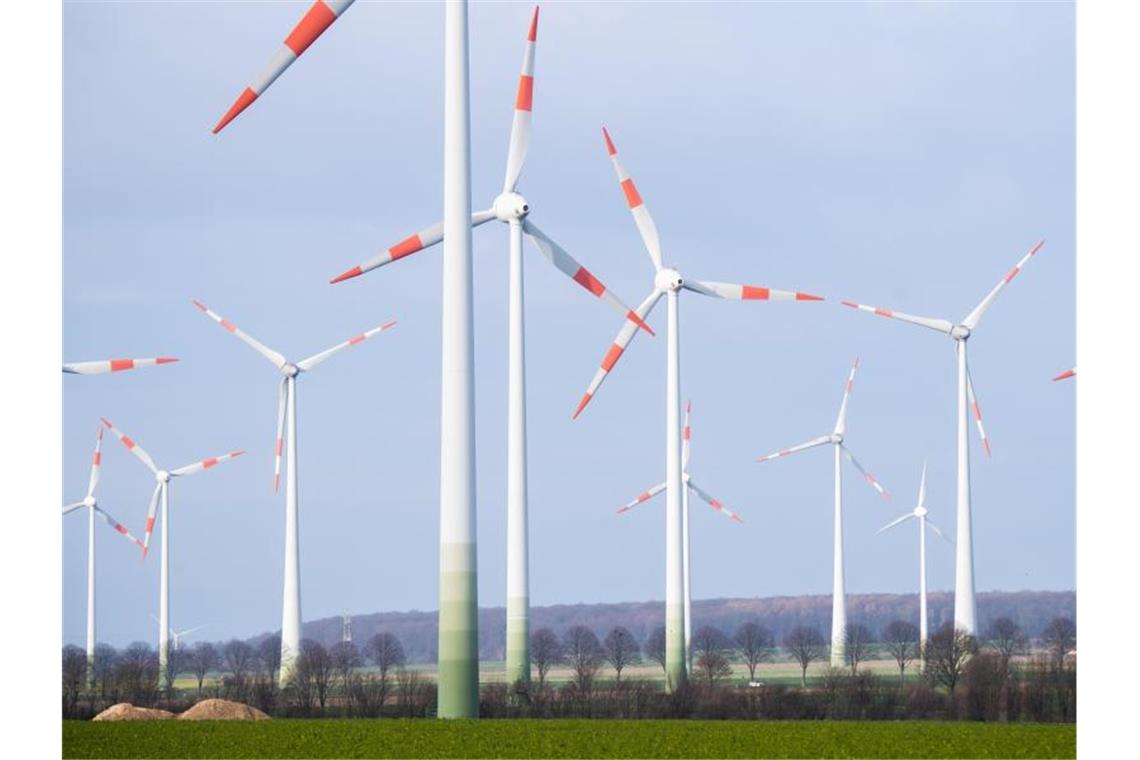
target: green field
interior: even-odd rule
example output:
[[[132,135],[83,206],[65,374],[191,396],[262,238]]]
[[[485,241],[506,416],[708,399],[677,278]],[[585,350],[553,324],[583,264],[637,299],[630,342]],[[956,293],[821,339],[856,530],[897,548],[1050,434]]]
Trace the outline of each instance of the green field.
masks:
[[[905,722],[744,722],[716,721],[514,720],[455,721],[419,720],[322,720],[275,720],[252,723],[157,721],[108,723],[65,721],[63,725],[63,758],[122,758],[145,757],[182,758],[374,758],[527,758],[531,757],[734,758],[1075,758],[1077,729],[1072,725]]]

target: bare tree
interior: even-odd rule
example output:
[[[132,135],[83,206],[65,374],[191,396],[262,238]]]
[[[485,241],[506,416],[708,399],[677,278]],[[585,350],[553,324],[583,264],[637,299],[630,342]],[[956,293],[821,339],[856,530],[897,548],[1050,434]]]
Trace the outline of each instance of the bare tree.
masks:
[[[214,645],[208,642],[198,642],[191,651],[190,662],[190,667],[197,680],[197,698],[201,700],[203,683],[206,675],[220,666],[220,657]]]
[[[546,677],[551,667],[563,661],[564,657],[561,642],[550,628],[543,627],[533,632],[530,638],[530,652],[532,664],[537,670],[540,689],[544,686]]]
[[[574,673],[575,683],[580,693],[587,694],[591,691],[594,679],[603,661],[603,649],[596,635],[591,629],[582,625],[577,625],[570,628],[563,637],[562,647],[567,661]]]
[[[796,626],[784,637],[783,647],[801,667],[801,686],[806,688],[806,670],[813,661],[820,659],[824,655],[826,644],[818,629],[805,626]]]
[[[115,677],[128,700],[135,704],[144,705],[153,703],[158,691],[158,655],[146,642],[133,642],[122,651],[116,660]]]
[[[1017,623],[1008,617],[1000,617],[991,622],[987,629],[985,645],[989,649],[993,651],[999,660],[1003,678],[1008,677],[1010,662],[1014,656],[1027,654],[1029,650],[1029,643],[1028,638]]]
[[[925,674],[932,683],[945,686],[953,694],[958,683],[964,674],[966,665],[972,655],[976,654],[978,648],[976,638],[962,629],[955,629],[952,623],[947,623],[931,635],[924,648]]]
[[[914,624],[905,621],[895,620],[884,627],[881,636],[884,650],[898,663],[900,684],[904,682],[906,666],[920,655],[919,630]]]
[[[741,625],[736,631],[733,638],[733,642],[749,670],[749,681],[754,683],[756,670],[759,664],[771,660],[774,646],[774,637],[770,630],[754,621],[748,621]]]
[[[387,699],[390,688],[390,671],[394,668],[403,667],[406,662],[405,652],[399,639],[393,634],[389,632],[382,632],[374,635],[367,643],[365,647],[365,654],[379,670],[379,675],[372,684],[368,684],[378,704],[378,711],[382,708]]]
[[[311,707],[311,696],[315,695],[321,709],[325,707],[334,672],[332,659],[323,645],[311,639],[303,639],[300,644],[300,652],[295,663],[293,679],[296,683],[295,690],[303,707]]]
[[[281,661],[281,635],[273,634],[262,640],[257,646],[257,659],[264,673],[272,680],[279,669]]]
[[[651,659],[659,664],[665,672],[667,662],[666,649],[667,634],[664,626],[658,626],[650,635],[646,641],[644,648],[644,653]]]
[[[729,649],[730,643],[726,635],[718,628],[711,626],[702,626],[693,634],[691,642],[691,653],[694,657],[696,668],[703,676],[709,686],[731,674],[731,668],[725,655],[725,650]]]
[[[180,643],[176,646],[172,644],[168,649],[167,658],[167,664],[164,687],[168,694],[172,694],[177,676],[188,669],[189,664],[189,650],[183,648]]]
[[[224,646],[222,654],[225,666],[231,674],[234,687],[240,697],[244,697],[248,676],[256,665],[256,652],[247,642],[237,639],[233,639]]]
[[[1065,656],[1076,648],[1076,625],[1069,617],[1060,616],[1053,619],[1044,630],[1041,637],[1054,667],[1060,668],[1063,664]]]
[[[86,680],[88,666],[86,652],[83,648],[72,645],[66,645],[62,651],[62,680],[65,716],[71,716],[76,713],[78,702]]]
[[[622,670],[628,665],[638,662],[640,658],[640,648],[632,633],[626,628],[622,626],[615,626],[607,635],[604,641],[605,653],[605,658],[616,671],[616,680],[620,683]]]
[[[845,647],[845,658],[851,669],[853,676],[857,671],[859,664],[871,658],[875,653],[875,644],[873,635],[868,627],[860,623],[856,623],[847,626],[844,631]]]
[[[351,711],[352,706],[351,701],[352,693],[350,680],[355,668],[361,666],[363,662],[358,650],[353,642],[341,640],[328,649],[333,669],[340,678],[343,696],[347,708]]]
[[[107,644],[97,644],[94,653],[94,675],[96,688],[92,700],[96,695],[101,702],[109,699],[114,702],[119,700],[110,698],[118,695],[115,686],[114,669],[118,654],[117,650],[112,646]]]

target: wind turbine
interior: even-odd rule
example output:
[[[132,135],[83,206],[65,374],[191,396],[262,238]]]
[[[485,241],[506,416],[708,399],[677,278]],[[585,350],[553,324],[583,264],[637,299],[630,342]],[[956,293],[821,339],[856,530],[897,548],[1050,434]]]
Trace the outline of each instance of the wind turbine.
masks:
[[[171,648],[175,651],[180,651],[182,646],[182,638],[204,627],[205,626],[197,626],[192,628],[181,631],[177,631],[170,627],[169,632],[171,643]],[[155,622],[159,622],[159,618],[151,612],[151,617]]]
[[[924,654],[928,633],[927,593],[926,572],[926,552],[925,531],[927,527],[944,540],[952,543],[934,523],[927,518],[928,511],[925,500],[926,492],[926,480],[927,466],[924,460],[917,502],[913,510],[899,517],[881,528],[876,532],[879,534],[910,519],[917,519],[919,523],[919,590],[920,612],[920,656],[924,665],[925,659]]]
[[[726,508],[724,504],[707,493],[693,482],[689,472],[689,467],[691,440],[691,400],[686,405],[684,426],[682,430],[682,480],[685,487],[682,494],[683,532],[683,546],[684,642],[688,666],[691,671],[692,663],[691,636],[691,582],[689,520],[689,491],[694,492],[712,508],[737,523],[743,522],[737,514]],[[666,483],[662,482],[645,491],[632,501],[617,510],[619,514],[627,512],[636,506],[652,498],[666,488]]]
[[[195,474],[241,455],[243,451],[234,451],[223,455],[202,460],[169,471],[159,468],[149,454],[133,440],[114,427],[110,421],[103,417],[102,422],[155,476],[156,484],[148,509],[143,546],[144,559],[147,553],[156,518],[156,509],[161,496],[162,521],[163,525],[161,541],[159,622],[159,683],[166,683],[169,643],[169,537],[170,533],[169,512],[169,483],[171,478]]]
[[[836,422],[831,433],[792,447],[758,458],[759,463],[823,445],[833,445],[834,458],[833,574],[831,645],[831,667],[843,667],[845,660],[845,638],[846,622],[842,484],[842,457],[846,458],[862,475],[865,480],[884,498],[890,497],[881,484],[859,463],[845,443],[847,409],[859,361],[857,356],[848,375]]]
[[[634,323],[652,333],[650,328],[597,278],[536,226],[530,218],[531,205],[516,191],[530,141],[534,85],[534,68],[539,8],[535,6],[530,22],[516,97],[503,186],[489,208],[471,215],[471,228],[495,219],[509,226],[508,392],[507,571],[506,679],[508,683],[530,682],[529,616],[527,468],[524,311],[523,234],[527,235],[546,259],[561,272]],[[374,257],[334,278],[333,284],[350,279],[434,245],[444,239],[443,223],[437,223],[405,239]]]
[[[301,624],[297,469],[296,384],[297,377],[350,346],[354,346],[396,324],[394,319],[298,362],[290,362],[280,353],[264,345],[195,299],[195,307],[251,347],[275,366],[282,376],[279,386],[273,486],[275,494],[279,488],[282,451],[285,450],[287,475],[286,486],[284,584],[279,682],[282,688],[288,683],[296,658],[300,652]]]
[[[1076,369],[1075,367],[1071,369],[1064,372],[1053,378],[1054,382],[1074,377],[1076,376]]]
[[[626,200],[655,270],[652,290],[634,313],[644,320],[662,296],[668,296],[668,326],[666,376],[666,683],[669,690],[677,689],[687,680],[687,667],[683,631],[684,620],[683,597],[683,486],[680,426],[680,369],[679,294],[684,289],[710,297],[749,300],[819,301],[823,298],[805,293],[729,283],[684,279],[677,270],[663,266],[659,237],[651,216],[633,182],[618,160],[616,148],[607,131],[603,127],[603,137]],[[636,333],[638,324],[630,319],[621,328],[573,415],[577,417],[596,394],[599,387],[626,349]]]
[[[101,445],[104,429],[100,426],[97,433],[97,440],[92,460],[87,493],[83,500],[63,506],[62,514],[66,515],[84,507],[88,509],[87,619],[86,638],[87,680],[90,685],[94,680],[94,661],[96,641],[95,590],[95,517],[99,517],[119,533],[132,541],[141,548],[144,544],[131,534],[127,529],[99,506],[95,493],[101,470]]]
[[[1036,243],[991,290],[959,324],[943,319],[922,317],[847,301],[841,302],[849,307],[931,329],[948,335],[954,340],[957,360],[957,504],[954,627],[973,635],[977,635],[977,623],[972,543],[972,525],[968,431],[968,408],[972,407],[982,444],[988,457],[991,453],[989,441],[985,433],[967,362],[967,342],[980,322],[981,318],[999,294],[1019,273],[1044,244],[1043,240]]]
[[[62,369],[64,373],[73,374],[83,374],[87,375],[119,372],[145,366],[152,366],[176,362],[178,358],[168,357],[159,357],[155,358],[117,359],[64,363]]]

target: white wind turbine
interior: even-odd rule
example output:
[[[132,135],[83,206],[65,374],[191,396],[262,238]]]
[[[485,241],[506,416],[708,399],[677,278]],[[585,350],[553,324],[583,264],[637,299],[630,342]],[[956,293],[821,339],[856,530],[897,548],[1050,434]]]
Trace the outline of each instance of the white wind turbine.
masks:
[[[685,487],[682,496],[683,530],[683,548],[684,642],[688,666],[692,668],[691,627],[691,584],[689,510],[689,492],[693,491],[714,509],[737,523],[743,522],[737,514],[726,508],[724,504],[707,493],[693,482],[689,472],[689,464],[691,453],[691,401],[686,404],[684,427],[682,431],[682,479]],[[617,510],[619,515],[652,498],[666,488],[666,483],[662,482],[643,492],[636,498]]]
[[[283,688],[290,678],[295,660],[300,651],[301,628],[302,624],[300,592],[297,442],[296,409],[297,405],[296,378],[338,353],[394,326],[396,322],[392,320],[298,362],[290,362],[280,353],[264,345],[195,299],[193,304],[209,317],[248,345],[273,364],[281,374],[278,397],[277,432],[275,443],[274,478],[273,486],[275,494],[279,488],[282,452],[284,448],[286,460],[286,488],[284,580],[280,668],[279,683]]]
[[[234,451],[223,455],[202,460],[169,471],[159,468],[149,454],[133,440],[114,427],[110,421],[104,418],[103,423],[152,473],[156,480],[156,486],[149,504],[143,546],[143,555],[145,559],[156,519],[156,510],[161,497],[162,523],[160,570],[159,632],[158,648],[159,658],[159,683],[165,684],[168,658],[170,622],[169,609],[169,538],[170,534],[169,511],[169,483],[171,478],[194,474],[241,455],[243,451]]]
[[[879,534],[909,519],[917,519],[919,523],[919,592],[920,614],[920,658],[925,662],[924,649],[928,636],[927,592],[926,565],[926,551],[925,532],[927,528],[946,541],[952,543],[934,523],[927,518],[928,511],[925,499],[927,466],[924,460],[917,501],[914,509],[889,523],[878,530]]]
[[[63,364],[62,371],[69,374],[83,374],[87,375],[119,372],[145,366],[153,366],[176,362],[178,358],[168,357],[158,357],[154,358],[117,359],[77,362]]]
[[[968,409],[972,407],[982,444],[988,457],[991,453],[989,441],[984,430],[980,408],[975,395],[967,361],[967,342],[977,327],[981,318],[999,294],[1019,273],[1044,244],[1043,240],[1036,243],[991,290],[959,324],[943,319],[922,317],[847,301],[842,302],[845,306],[925,327],[950,336],[954,340],[957,360],[957,416],[956,420],[957,448],[956,547],[954,627],[973,635],[977,635],[977,625],[972,540],[972,523],[968,434]]]
[[[849,373],[836,422],[832,432],[795,446],[758,458],[760,463],[818,446],[828,444],[833,446],[834,462],[833,570],[832,618],[831,633],[831,667],[843,667],[845,660],[845,637],[846,625],[845,580],[842,493],[842,457],[846,458],[862,475],[865,480],[884,498],[890,497],[881,484],[859,463],[845,443],[847,409],[859,360],[856,358]]]
[[[97,435],[97,440],[92,460],[87,492],[84,500],[63,506],[64,516],[86,506],[88,513],[87,611],[86,638],[87,682],[92,684],[94,677],[94,658],[96,641],[95,590],[95,518],[99,517],[119,533],[129,539],[142,548],[144,543],[135,537],[121,524],[99,506],[95,493],[101,471],[101,445],[104,429],[100,425]]]
[[[663,266],[660,242],[655,225],[632,180],[619,162],[615,146],[607,131],[603,128],[606,149],[612,161],[625,197],[655,270],[652,291],[636,310],[636,316],[644,320],[662,296],[667,296],[668,318],[666,385],[666,686],[675,690],[687,680],[687,666],[684,646],[683,565],[683,485],[680,425],[680,371],[679,294],[684,289],[710,297],[749,300],[819,301],[820,297],[804,293],[729,283],[683,279],[679,271]],[[638,324],[631,320],[623,325],[574,413],[576,418],[593,397],[636,333]]]
[[[180,651],[182,647],[182,639],[190,634],[202,629],[205,626],[198,626],[181,631],[177,631],[173,628],[168,629],[171,641],[171,647],[173,651]],[[155,622],[159,622],[159,618],[151,612],[150,616]]]
[[[568,277],[636,324],[652,333],[649,327],[599,280],[535,225],[530,219],[531,205],[516,191],[530,142],[534,81],[534,68],[539,8],[535,6],[530,22],[516,97],[503,187],[488,209],[471,215],[471,228],[495,219],[508,225],[510,269],[508,299],[508,377],[507,574],[506,679],[508,683],[530,680],[529,643],[529,611],[526,411],[524,319],[523,234],[529,236],[545,259]],[[366,262],[343,273],[331,281],[335,283],[355,277],[434,245],[444,239],[443,223],[437,223],[405,239]]]

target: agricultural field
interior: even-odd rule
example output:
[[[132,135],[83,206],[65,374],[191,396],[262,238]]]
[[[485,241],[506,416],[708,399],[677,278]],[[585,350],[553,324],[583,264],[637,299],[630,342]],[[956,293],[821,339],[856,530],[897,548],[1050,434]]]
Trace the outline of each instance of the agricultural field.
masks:
[[[107,723],[65,721],[63,725],[63,758],[205,757],[228,758],[280,757],[377,758],[404,757],[437,758],[621,757],[642,758],[802,757],[839,758],[1075,758],[1076,726],[1072,725],[909,722],[751,722],[715,721],[515,720],[454,721],[418,720],[274,720],[250,723],[158,721]]]

